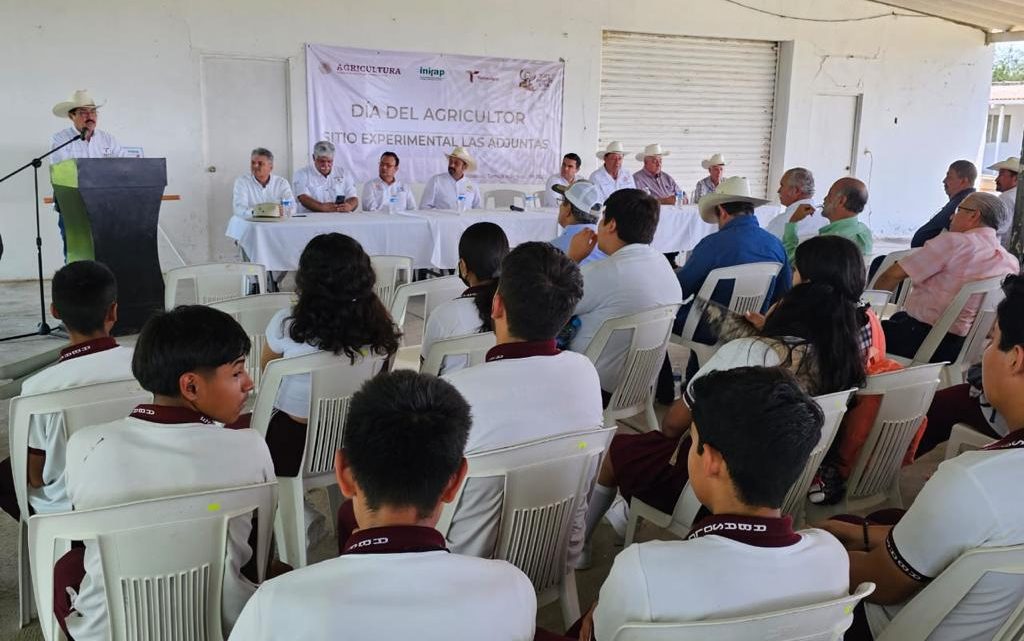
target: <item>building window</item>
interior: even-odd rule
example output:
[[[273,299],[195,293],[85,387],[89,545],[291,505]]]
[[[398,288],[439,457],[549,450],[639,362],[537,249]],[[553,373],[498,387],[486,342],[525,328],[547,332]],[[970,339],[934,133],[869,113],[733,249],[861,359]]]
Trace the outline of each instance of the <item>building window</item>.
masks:
[[[1003,116],[1001,143],[1009,143],[1010,127],[1010,121],[1011,117],[1008,113]]]
[[[986,143],[995,143],[999,132],[999,118],[998,114],[990,114],[987,121],[986,138]],[[1002,123],[1002,127],[1000,139],[1000,143],[1008,143],[1009,141],[1011,116],[1008,114],[1004,114]]]

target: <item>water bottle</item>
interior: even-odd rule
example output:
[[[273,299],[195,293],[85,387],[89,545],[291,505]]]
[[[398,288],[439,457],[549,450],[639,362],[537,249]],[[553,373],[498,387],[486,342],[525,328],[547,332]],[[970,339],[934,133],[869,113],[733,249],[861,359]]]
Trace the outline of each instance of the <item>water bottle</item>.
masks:
[[[398,198],[396,194],[392,194],[389,198],[388,205],[388,214],[395,214],[397,209],[397,202]]]
[[[683,203],[683,193],[681,190],[677,189],[675,193],[675,207],[681,207]]]
[[[528,211],[536,208],[536,198],[534,194],[527,194],[524,199],[525,201],[525,207]]]
[[[291,217],[295,212],[294,202],[290,199],[285,198],[281,200],[282,215],[286,217]]]
[[[458,194],[457,211],[462,212],[466,211],[466,198],[465,194]]]

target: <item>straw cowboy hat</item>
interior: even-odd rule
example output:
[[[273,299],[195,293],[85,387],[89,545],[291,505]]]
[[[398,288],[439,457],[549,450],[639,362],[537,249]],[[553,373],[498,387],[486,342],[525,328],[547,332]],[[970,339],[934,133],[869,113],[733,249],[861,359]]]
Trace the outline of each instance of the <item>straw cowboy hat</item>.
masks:
[[[649,156],[660,156],[664,157],[670,155],[670,151],[663,149],[659,143],[655,143],[646,146],[642,152],[637,153],[635,157],[638,161],[642,161]]]
[[[596,154],[596,158],[603,161],[606,155],[612,153],[617,153],[622,155],[626,154],[622,143],[618,141],[612,141],[604,151],[598,151]]]
[[[726,161],[721,153],[717,153],[708,158],[701,161],[701,166],[706,170],[713,166],[720,165],[727,165]]]
[[[67,117],[70,111],[82,107],[87,107],[98,108],[103,106],[104,102],[97,104],[90,95],[87,90],[76,90],[69,100],[60,102],[55,105],[52,110],[54,115],[61,118]]]
[[[1011,156],[1004,160],[996,163],[988,167],[988,169],[997,170],[1005,169],[1011,172],[1019,174],[1021,169],[1020,158]]]
[[[461,160],[467,164],[466,172],[474,172],[477,167],[476,162],[464,147],[456,147],[451,153],[445,154],[447,158],[455,158]]]
[[[769,203],[769,200],[751,197],[748,181],[745,177],[736,176],[725,179],[720,183],[715,191],[702,197],[698,203],[698,207],[701,218],[707,223],[716,224],[718,220],[716,214],[718,205],[735,202],[744,202],[749,203],[756,207]]]

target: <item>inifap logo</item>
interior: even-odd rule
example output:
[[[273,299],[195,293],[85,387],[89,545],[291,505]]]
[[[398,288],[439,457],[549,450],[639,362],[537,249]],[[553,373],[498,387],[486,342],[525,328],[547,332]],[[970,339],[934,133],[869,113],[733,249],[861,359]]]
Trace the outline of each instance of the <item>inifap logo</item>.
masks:
[[[443,80],[446,73],[445,69],[441,68],[421,67],[419,69],[420,78],[424,80]]]

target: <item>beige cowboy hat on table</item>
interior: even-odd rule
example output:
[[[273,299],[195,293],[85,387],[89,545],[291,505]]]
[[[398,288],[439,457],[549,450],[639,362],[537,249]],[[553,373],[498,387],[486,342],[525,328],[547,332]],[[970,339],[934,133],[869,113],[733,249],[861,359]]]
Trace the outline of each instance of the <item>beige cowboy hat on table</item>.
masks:
[[[645,158],[649,156],[660,156],[665,157],[670,155],[670,151],[663,149],[659,143],[655,143],[646,146],[643,151],[636,154],[635,157],[637,161],[644,161]]]
[[[720,165],[725,165],[727,164],[725,159],[721,153],[717,153],[708,158],[701,161],[701,166],[706,170],[713,166]]]
[[[603,161],[606,154],[615,153],[622,155],[626,154],[623,144],[618,141],[611,141],[605,150],[596,152],[597,159]]]
[[[704,195],[697,204],[701,218],[709,224],[718,224],[716,213],[718,205],[734,202],[745,202],[757,207],[771,202],[766,199],[751,197],[748,181],[745,177],[734,176],[722,181],[714,192]]]
[[[988,169],[997,170],[1005,169],[1014,173],[1020,173],[1021,167],[1020,158],[1011,156],[1004,160],[989,166]]]
[[[455,158],[465,162],[467,166],[466,169],[467,172],[473,172],[476,170],[477,166],[476,162],[466,149],[462,147],[457,147],[450,153],[444,155],[448,158]]]
[[[98,109],[103,106],[104,102],[97,104],[87,90],[76,90],[69,100],[60,102],[55,105],[52,110],[54,115],[61,118],[66,118],[71,110],[83,107],[90,107]]]

